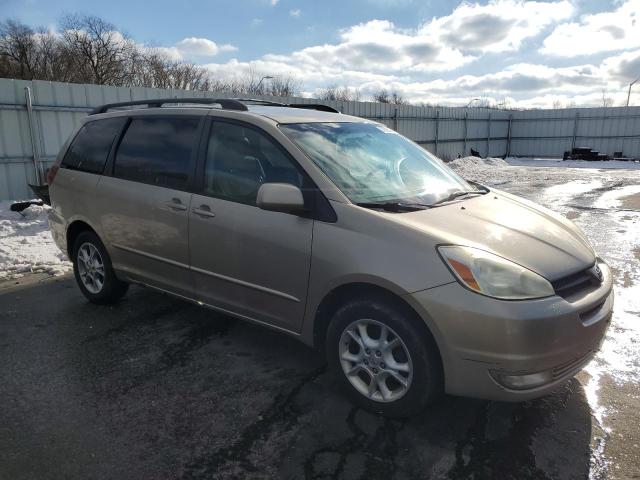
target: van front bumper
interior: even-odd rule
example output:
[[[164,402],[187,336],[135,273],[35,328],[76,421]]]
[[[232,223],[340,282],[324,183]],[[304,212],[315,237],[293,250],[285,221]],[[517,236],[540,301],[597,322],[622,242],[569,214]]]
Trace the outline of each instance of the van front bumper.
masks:
[[[614,299],[612,275],[607,263],[597,260],[604,276],[601,284],[579,295],[566,299],[556,296],[536,300],[506,301],[489,298],[469,291],[456,282],[407,295],[406,299],[421,315],[433,333],[440,350],[443,366],[446,392],[450,394],[501,401],[522,401],[546,395],[556,387],[572,377],[588,363],[599,349],[611,320]]]

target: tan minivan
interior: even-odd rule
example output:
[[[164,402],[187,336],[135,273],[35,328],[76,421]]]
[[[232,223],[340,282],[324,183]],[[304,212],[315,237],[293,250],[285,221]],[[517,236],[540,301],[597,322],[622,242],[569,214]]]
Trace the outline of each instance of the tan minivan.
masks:
[[[234,316],[281,330],[325,352],[329,364],[354,401],[367,409],[392,416],[405,416],[418,411],[441,392],[497,400],[518,401],[542,396],[577,373],[598,350],[610,321],[613,304],[612,278],[609,267],[598,257],[583,234],[569,220],[519,197],[463,180],[429,152],[381,124],[341,114],[323,105],[285,105],[253,100],[213,99],[169,99],[106,105],[91,113],[62,149],[49,175],[51,202],[50,223],[55,241],[72,259],[79,289],[94,303],[117,302],[131,283],[143,284]]]

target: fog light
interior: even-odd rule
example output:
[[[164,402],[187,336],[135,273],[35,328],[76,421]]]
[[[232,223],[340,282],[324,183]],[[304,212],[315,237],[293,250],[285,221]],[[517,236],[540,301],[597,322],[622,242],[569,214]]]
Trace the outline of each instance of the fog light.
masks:
[[[553,378],[551,371],[547,371],[535,373],[519,375],[507,374],[503,372],[491,371],[491,374],[494,379],[503,386],[510,389],[519,390],[530,389],[538,387],[551,382]]]

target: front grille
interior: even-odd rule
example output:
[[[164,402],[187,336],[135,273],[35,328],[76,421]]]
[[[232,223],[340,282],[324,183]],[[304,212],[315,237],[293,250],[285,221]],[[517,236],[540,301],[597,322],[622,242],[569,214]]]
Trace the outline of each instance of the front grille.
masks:
[[[593,350],[589,350],[589,351],[579,357],[572,360],[564,364],[558,366],[553,369],[552,373],[554,380],[560,378],[581,367],[586,361],[590,359],[591,355],[593,354]]]
[[[598,287],[602,282],[594,272],[594,265],[588,269],[576,273],[552,282],[552,285],[557,295],[563,298],[570,297],[578,293]]]

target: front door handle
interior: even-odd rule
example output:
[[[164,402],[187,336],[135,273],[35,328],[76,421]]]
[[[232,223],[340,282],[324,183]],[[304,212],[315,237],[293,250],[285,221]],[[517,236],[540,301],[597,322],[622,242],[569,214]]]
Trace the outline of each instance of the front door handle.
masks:
[[[192,209],[193,213],[203,217],[211,218],[209,217],[215,217],[215,215],[211,210],[209,206],[203,204],[199,207],[194,208]]]
[[[187,209],[187,206],[183,204],[182,203],[180,199],[176,197],[174,197],[168,202],[166,204],[170,209],[178,211],[183,211]]]

